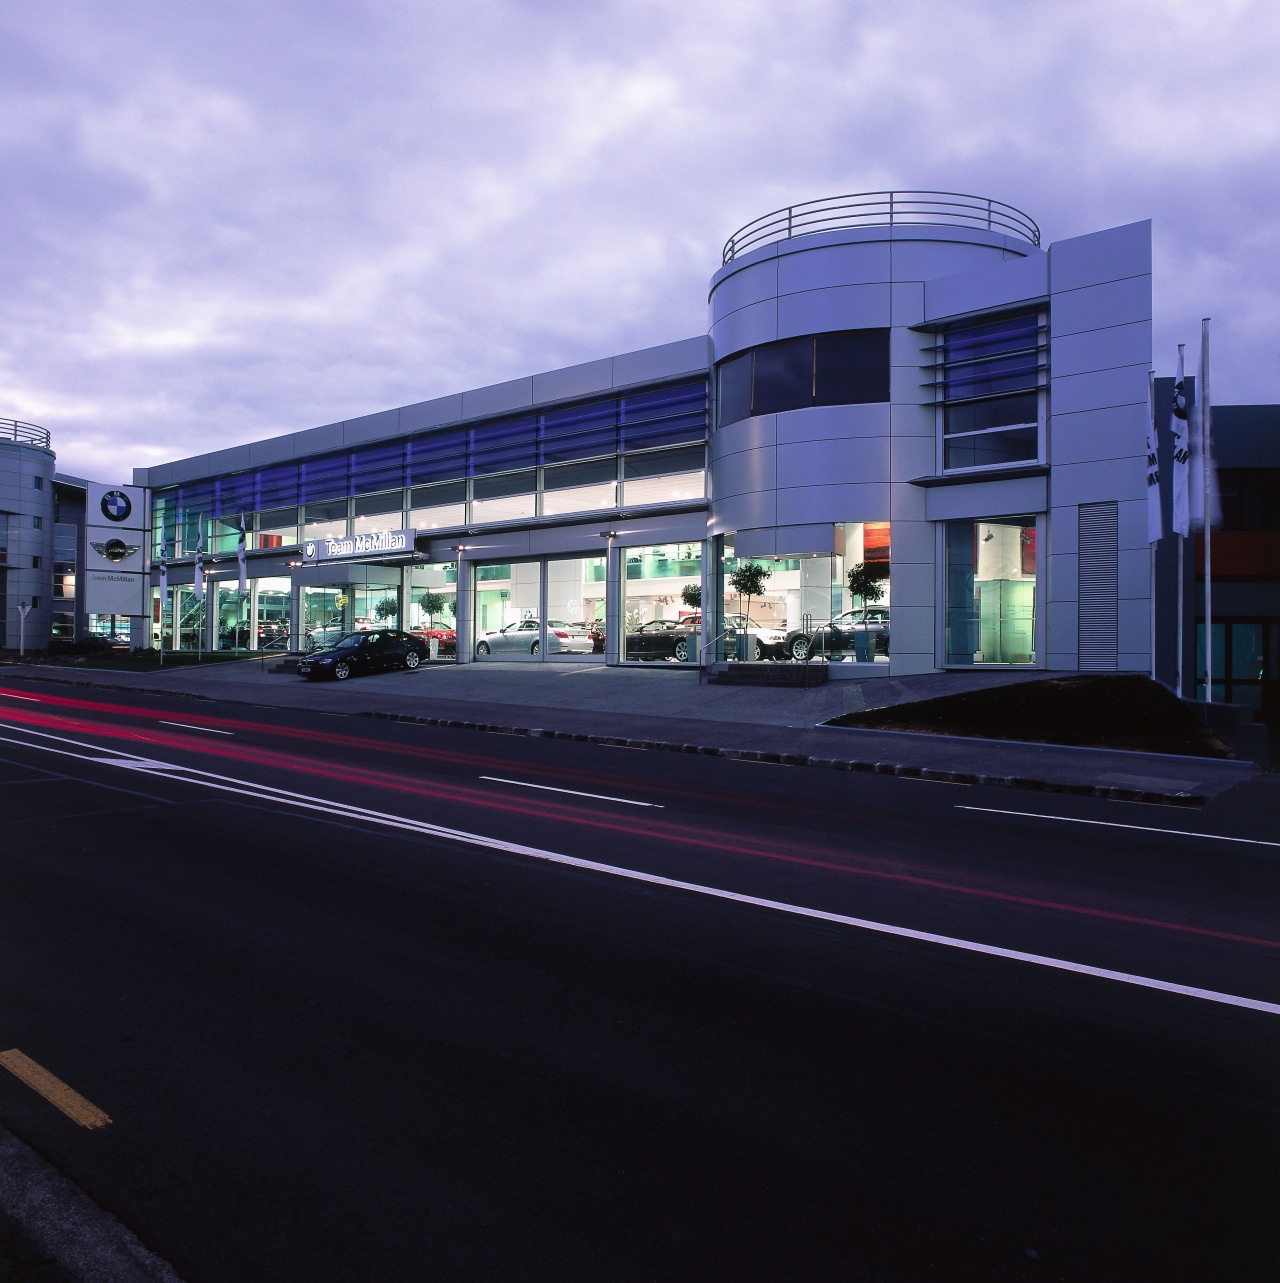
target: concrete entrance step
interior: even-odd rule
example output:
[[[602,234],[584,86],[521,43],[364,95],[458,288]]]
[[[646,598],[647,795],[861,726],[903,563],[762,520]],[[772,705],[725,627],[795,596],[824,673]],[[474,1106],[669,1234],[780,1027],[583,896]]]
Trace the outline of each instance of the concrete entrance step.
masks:
[[[750,662],[726,663],[708,665],[708,682],[713,685],[737,685],[808,688],[825,684],[828,680],[827,666],[818,664]]]

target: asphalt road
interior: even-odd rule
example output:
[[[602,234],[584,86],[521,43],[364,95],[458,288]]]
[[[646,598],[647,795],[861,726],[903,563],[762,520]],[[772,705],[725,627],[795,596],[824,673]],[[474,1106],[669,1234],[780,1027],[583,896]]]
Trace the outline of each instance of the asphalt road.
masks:
[[[82,1128],[11,1074],[0,1072],[0,1122],[61,1169],[192,1283],[457,1279],[1263,1279],[1280,1275],[1280,822],[1276,776],[1236,787],[1201,812],[650,752],[4,680],[0,698],[0,1049],[18,1049],[111,1116],[103,1128]]]

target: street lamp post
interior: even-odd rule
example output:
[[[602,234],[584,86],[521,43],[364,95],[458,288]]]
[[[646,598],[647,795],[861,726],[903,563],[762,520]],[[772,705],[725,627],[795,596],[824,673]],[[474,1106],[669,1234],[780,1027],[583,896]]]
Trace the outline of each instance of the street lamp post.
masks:
[[[25,654],[25,621],[28,614],[30,613],[31,607],[27,601],[22,600],[17,607],[19,615],[19,653],[21,659]]]

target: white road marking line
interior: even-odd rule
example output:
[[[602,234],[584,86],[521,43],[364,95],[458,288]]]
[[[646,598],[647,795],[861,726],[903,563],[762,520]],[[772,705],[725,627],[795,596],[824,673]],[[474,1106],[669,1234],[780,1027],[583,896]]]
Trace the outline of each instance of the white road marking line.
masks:
[[[626,799],[618,797],[531,783],[498,777],[483,776],[479,779],[528,788],[567,794],[582,797],[656,809],[665,809],[664,805]]]
[[[170,726],[201,731],[227,736],[233,736],[234,733],[202,726],[171,721],[160,719],[160,724]]]
[[[327,815],[347,818],[582,870],[871,932],[1086,976],[1239,1008],[1280,1016],[1280,1004],[992,945],[783,902],[574,857],[534,847],[306,795],[196,769],[140,758],[88,756],[16,740],[5,740],[29,748],[70,756],[97,764],[109,764],[238,795],[249,796]],[[45,733],[31,732],[47,739],[62,739]]]
[[[1210,840],[1276,847],[1280,847],[1280,841],[1244,838],[1203,832],[1171,829],[1041,813],[1033,813],[957,804],[957,809],[1081,824],[1100,826],[1178,836],[1187,836]]]
[[[43,702],[35,697],[31,697],[10,692],[0,691],[0,696],[7,698],[22,700],[30,702]]]

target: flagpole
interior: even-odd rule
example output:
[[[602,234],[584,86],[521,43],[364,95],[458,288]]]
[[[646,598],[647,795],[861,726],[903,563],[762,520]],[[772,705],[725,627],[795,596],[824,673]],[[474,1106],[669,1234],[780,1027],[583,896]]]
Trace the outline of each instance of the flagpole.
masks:
[[[1155,413],[1154,370],[1148,371],[1147,426],[1147,529],[1149,546],[1150,648],[1150,673],[1152,681],[1156,679],[1156,649],[1157,633],[1156,596],[1157,544],[1163,533],[1163,515],[1160,494],[1160,482],[1158,460],[1158,436]]]
[[[1209,323],[1211,318],[1202,318],[1201,361],[1199,375],[1199,391],[1201,434],[1201,459],[1204,513],[1203,545],[1204,549],[1204,568],[1206,703],[1211,705],[1213,697],[1212,571],[1211,566],[1211,531],[1213,516],[1212,496],[1211,407],[1209,384]]]

